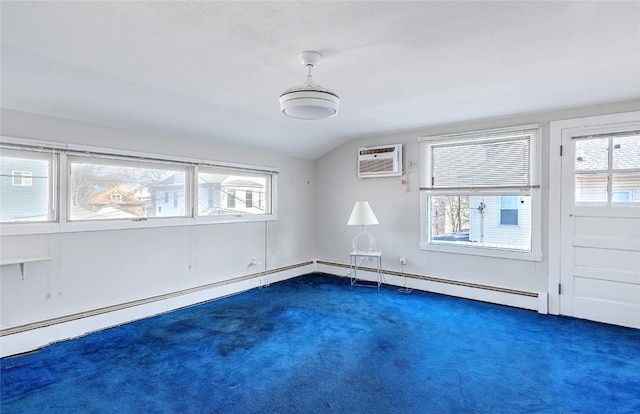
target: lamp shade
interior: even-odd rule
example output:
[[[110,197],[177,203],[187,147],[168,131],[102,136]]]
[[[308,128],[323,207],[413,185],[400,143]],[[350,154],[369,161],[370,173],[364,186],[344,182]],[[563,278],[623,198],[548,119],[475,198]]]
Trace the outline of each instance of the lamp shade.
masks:
[[[377,224],[379,223],[372,209],[367,201],[359,201],[355,203],[355,204],[350,217],[348,221],[347,225],[362,225],[360,226]]]

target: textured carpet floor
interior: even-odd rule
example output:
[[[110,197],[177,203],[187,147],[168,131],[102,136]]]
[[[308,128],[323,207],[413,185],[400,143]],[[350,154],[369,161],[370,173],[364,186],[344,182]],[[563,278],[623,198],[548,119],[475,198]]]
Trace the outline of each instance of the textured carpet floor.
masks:
[[[205,304],[151,318],[46,347],[33,354],[1,359],[1,413],[502,413],[640,413],[640,331],[420,292],[403,294],[391,287],[350,289],[348,280],[316,273]]]

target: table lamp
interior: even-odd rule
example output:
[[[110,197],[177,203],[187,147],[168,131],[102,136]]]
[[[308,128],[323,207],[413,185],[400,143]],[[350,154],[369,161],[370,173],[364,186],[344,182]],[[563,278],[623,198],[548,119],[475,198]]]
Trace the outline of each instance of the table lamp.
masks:
[[[374,251],[377,251],[375,240],[373,236],[363,228],[367,225],[373,225],[379,223],[372,209],[367,201],[357,201],[354,206],[350,217],[346,225],[357,225],[362,226],[361,231],[357,233],[353,240],[352,246],[355,253],[366,253]],[[367,238],[369,242],[368,248],[364,250],[360,250],[358,247],[358,243],[359,239],[365,237]]]

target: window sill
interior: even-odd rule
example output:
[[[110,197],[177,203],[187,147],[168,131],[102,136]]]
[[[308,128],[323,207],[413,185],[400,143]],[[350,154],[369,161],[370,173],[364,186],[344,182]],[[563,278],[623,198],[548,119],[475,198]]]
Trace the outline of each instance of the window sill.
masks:
[[[479,256],[529,261],[542,261],[542,254],[534,251],[529,252],[510,250],[505,250],[482,247],[465,246],[443,245],[423,242],[419,244],[421,250],[448,253],[461,254]]]
[[[76,221],[57,223],[16,223],[0,224],[0,236],[65,233],[92,231],[101,231],[156,228],[167,227],[194,226],[234,223],[274,221],[278,218],[274,215],[248,215],[239,217],[235,216],[227,217],[200,217],[196,219],[192,218],[168,218],[140,220]]]

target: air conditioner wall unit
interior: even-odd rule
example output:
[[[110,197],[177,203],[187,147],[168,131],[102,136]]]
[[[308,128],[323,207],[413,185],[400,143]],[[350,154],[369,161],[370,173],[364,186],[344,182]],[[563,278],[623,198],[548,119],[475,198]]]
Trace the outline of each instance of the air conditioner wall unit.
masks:
[[[365,147],[359,148],[358,154],[357,173],[359,178],[389,177],[402,175],[402,144],[396,144],[394,145],[389,145],[370,147]]]

